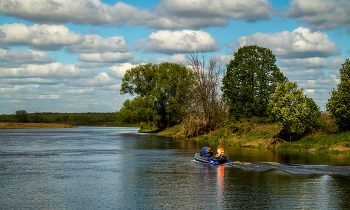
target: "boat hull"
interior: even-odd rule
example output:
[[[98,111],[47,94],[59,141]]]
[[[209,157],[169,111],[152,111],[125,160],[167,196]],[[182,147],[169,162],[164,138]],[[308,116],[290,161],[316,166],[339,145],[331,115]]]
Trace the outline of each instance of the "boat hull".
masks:
[[[227,157],[223,158],[218,158],[211,156],[213,157],[205,157],[202,155],[203,154],[199,152],[195,154],[194,159],[197,161],[208,164],[215,165],[221,165],[227,163],[232,162],[232,161],[226,158]]]

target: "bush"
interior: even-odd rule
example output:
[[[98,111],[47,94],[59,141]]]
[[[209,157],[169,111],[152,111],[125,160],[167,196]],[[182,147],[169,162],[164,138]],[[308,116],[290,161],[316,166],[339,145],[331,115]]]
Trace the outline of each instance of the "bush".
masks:
[[[318,127],[318,120],[321,113],[318,107],[314,101],[303,94],[303,89],[297,89],[297,82],[289,82],[284,83],[280,83],[276,88],[275,92],[271,96],[271,100],[269,104],[269,108],[271,112],[283,127],[282,133],[288,134],[291,140],[292,135],[295,136],[300,136]]]

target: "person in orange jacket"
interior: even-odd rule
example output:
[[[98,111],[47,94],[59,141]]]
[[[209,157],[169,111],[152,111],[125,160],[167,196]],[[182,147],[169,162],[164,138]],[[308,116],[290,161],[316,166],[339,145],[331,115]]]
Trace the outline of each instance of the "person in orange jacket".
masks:
[[[224,149],[223,148],[219,146],[217,149],[217,152],[216,157],[224,157],[225,155]]]

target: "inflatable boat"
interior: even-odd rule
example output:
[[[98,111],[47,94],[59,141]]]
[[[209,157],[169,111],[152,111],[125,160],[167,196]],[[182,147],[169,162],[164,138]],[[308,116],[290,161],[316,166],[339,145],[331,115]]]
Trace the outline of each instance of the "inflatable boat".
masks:
[[[213,165],[217,165],[233,162],[233,161],[228,159],[225,157],[217,157],[213,156],[209,157],[205,157],[201,152],[199,152],[195,154],[194,157],[195,160],[200,162],[209,164]]]

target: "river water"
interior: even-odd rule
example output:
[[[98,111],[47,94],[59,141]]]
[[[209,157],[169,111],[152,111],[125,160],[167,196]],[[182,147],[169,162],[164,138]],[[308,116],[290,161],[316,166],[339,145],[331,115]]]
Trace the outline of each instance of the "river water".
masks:
[[[235,161],[237,165],[214,166],[193,162],[194,154],[202,149],[205,143],[138,134],[136,128],[75,127],[67,129],[38,129],[0,130],[0,209],[199,209],[326,209],[350,209],[350,156],[310,153],[281,153],[263,149],[250,149],[225,146],[227,157]],[[260,162],[269,162],[271,167],[267,167]],[[211,145],[214,149],[218,145]]]

